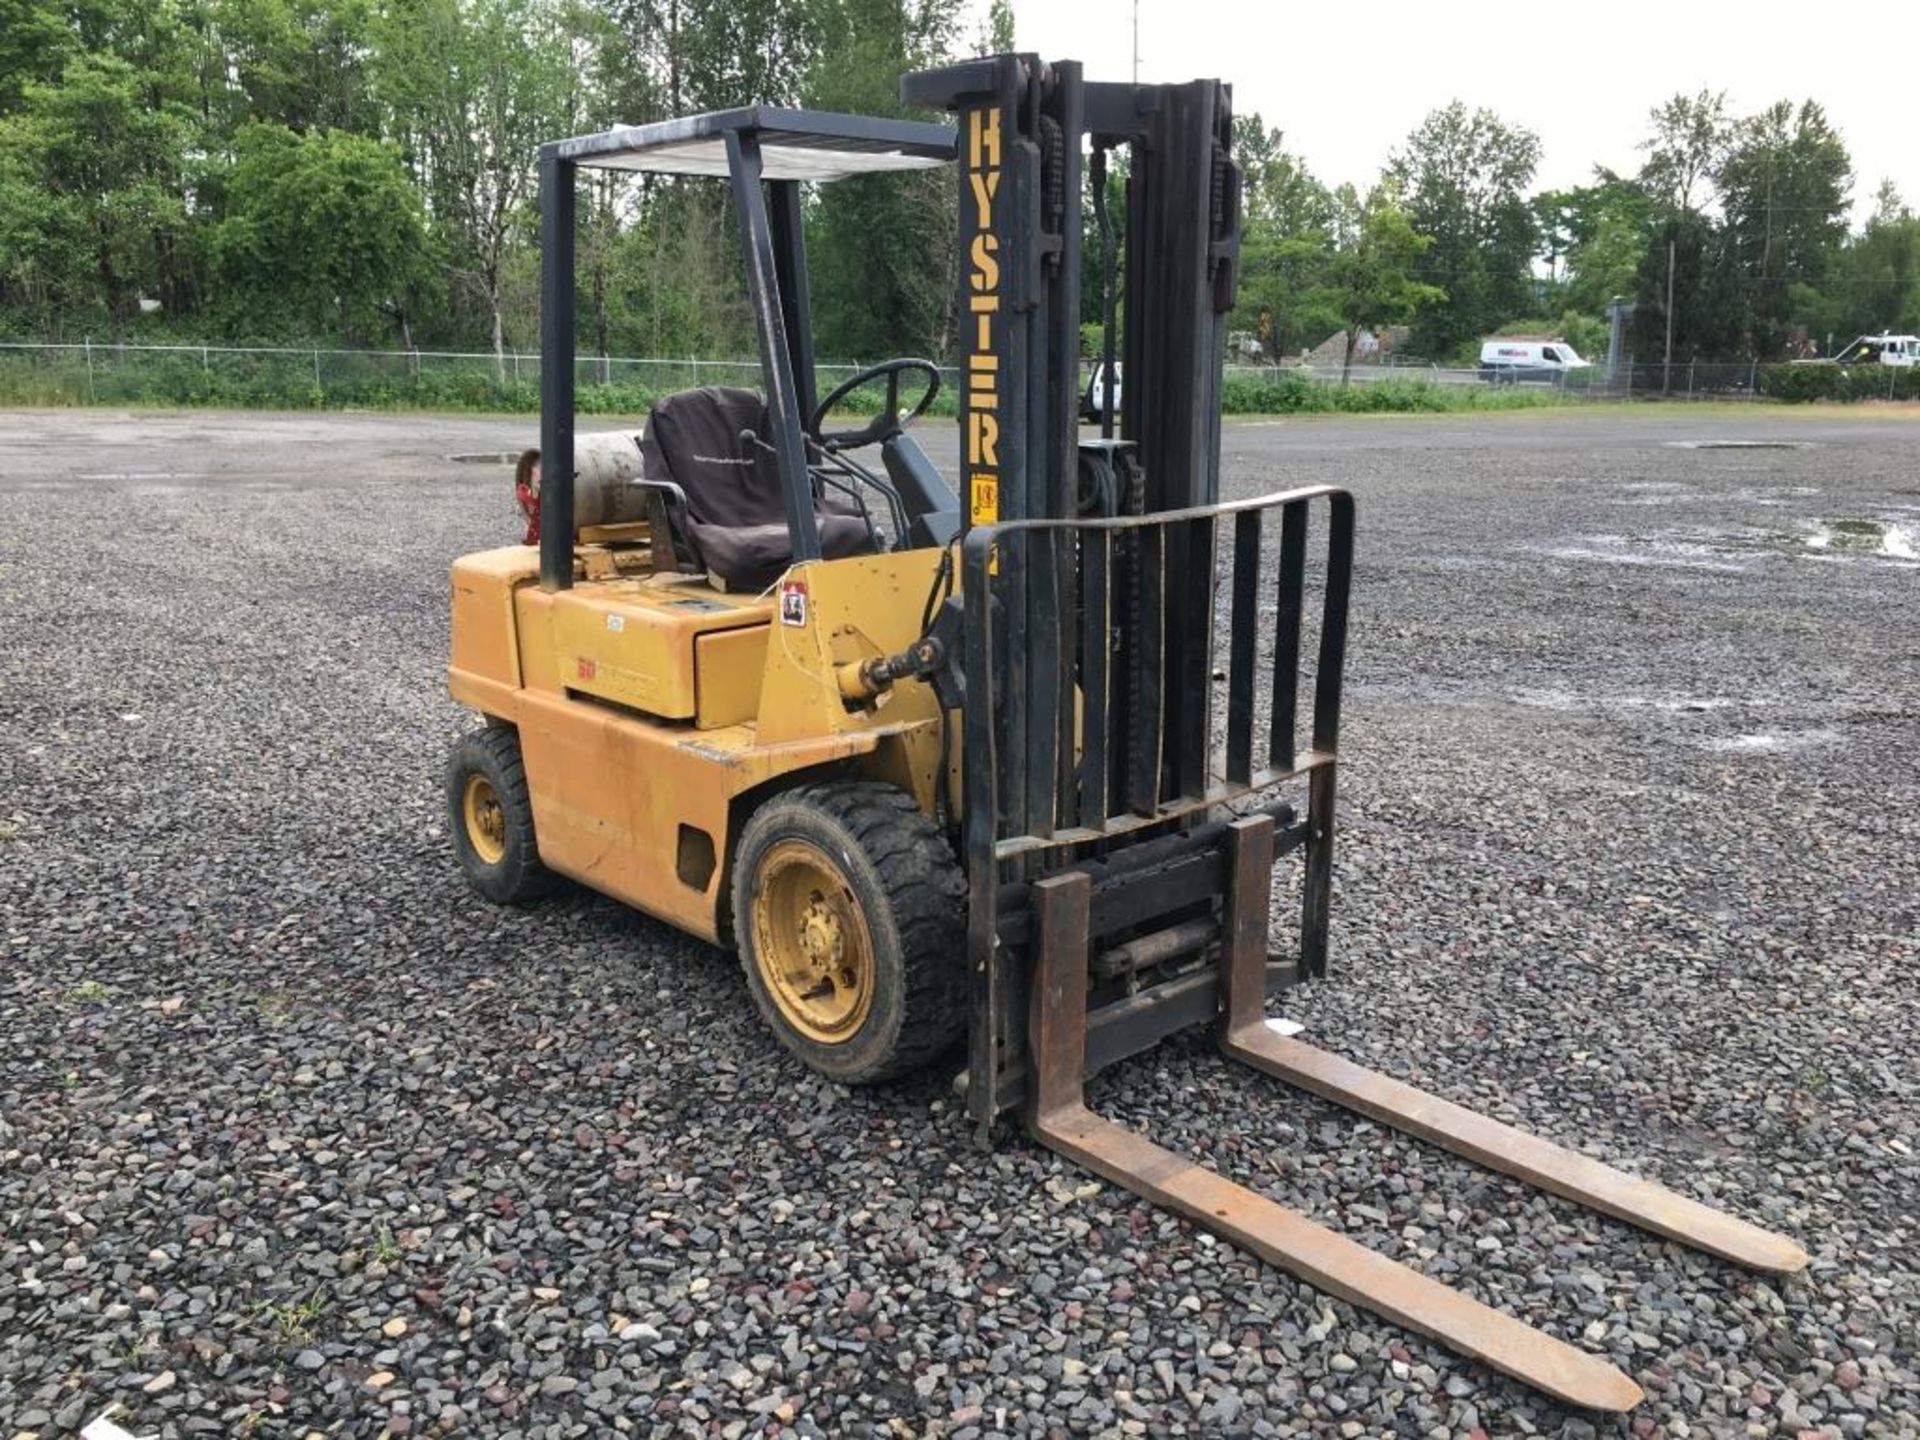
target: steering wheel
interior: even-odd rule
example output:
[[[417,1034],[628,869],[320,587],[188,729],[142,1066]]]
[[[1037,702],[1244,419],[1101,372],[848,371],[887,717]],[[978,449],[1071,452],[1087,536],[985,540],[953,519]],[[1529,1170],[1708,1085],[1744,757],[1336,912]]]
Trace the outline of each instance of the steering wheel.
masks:
[[[807,426],[807,433],[822,446],[834,450],[858,448],[885,441],[898,434],[928,409],[941,387],[940,371],[932,362],[917,358],[900,358],[863,369],[836,387],[819,403]],[[825,432],[822,428],[830,412],[849,395],[865,385],[884,379],[887,384],[886,402],[883,410],[864,426],[855,430]],[[906,372],[919,372],[926,380],[925,389],[911,409],[903,413],[899,406],[900,378]]]

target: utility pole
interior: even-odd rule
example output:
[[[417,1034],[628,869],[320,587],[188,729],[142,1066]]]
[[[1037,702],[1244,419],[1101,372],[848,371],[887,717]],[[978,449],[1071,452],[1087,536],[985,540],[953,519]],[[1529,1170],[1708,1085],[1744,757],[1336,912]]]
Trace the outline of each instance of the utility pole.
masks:
[[[1667,289],[1665,323],[1665,353],[1663,367],[1663,394],[1669,392],[1672,352],[1675,256],[1675,241],[1669,238],[1669,272]]]

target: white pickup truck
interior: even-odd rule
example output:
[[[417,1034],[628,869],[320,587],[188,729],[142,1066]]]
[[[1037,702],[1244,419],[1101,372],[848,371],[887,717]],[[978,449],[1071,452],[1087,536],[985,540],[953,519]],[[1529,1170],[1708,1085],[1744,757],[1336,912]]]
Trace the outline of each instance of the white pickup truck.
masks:
[[[1845,365],[1865,365],[1876,364],[1897,367],[1912,367],[1920,363],[1920,336],[1883,334],[1859,337],[1834,357],[1834,363]]]

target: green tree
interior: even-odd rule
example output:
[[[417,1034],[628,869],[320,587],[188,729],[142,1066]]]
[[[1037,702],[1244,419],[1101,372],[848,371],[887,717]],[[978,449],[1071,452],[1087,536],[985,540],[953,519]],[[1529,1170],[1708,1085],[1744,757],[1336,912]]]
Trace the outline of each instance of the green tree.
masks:
[[[1667,354],[1669,293],[1673,298],[1671,336],[1673,361],[1730,359],[1743,353],[1746,317],[1740,268],[1723,231],[1699,214],[1675,214],[1659,227],[1641,262],[1635,286],[1636,303],[1629,330],[1628,349],[1637,367],[1663,363]]]
[[[1652,201],[1641,185],[1601,169],[1591,185],[1541,193],[1533,202],[1545,259],[1549,262],[1548,300],[1559,307],[1596,319],[1604,314],[1612,297],[1632,295],[1640,262],[1646,253],[1652,228]]]
[[[272,121],[300,131],[324,128],[369,131],[379,124],[368,75],[372,18],[369,0],[203,0],[195,7],[203,16],[201,97],[205,119],[235,133],[249,121]]]
[[[1342,324],[1345,337],[1342,384],[1347,384],[1360,333],[1404,322],[1422,307],[1438,306],[1447,298],[1439,287],[1415,279],[1413,274],[1433,241],[1415,230],[1390,181],[1376,186],[1362,202],[1351,186],[1342,186],[1336,198],[1336,245],[1327,269],[1327,299]]]
[[[802,90],[810,59],[817,52],[823,10],[831,7],[828,0],[637,0],[605,0],[615,31],[627,38],[626,65],[630,74],[648,76],[645,88],[659,109],[653,112],[629,111],[625,119],[642,120],[751,103],[791,103]]]
[[[1541,143],[1532,132],[1505,123],[1489,109],[1472,110],[1457,101],[1429,115],[1391,159],[1386,173],[1404,196],[1405,210],[1415,230],[1432,242],[1422,263],[1421,278],[1432,281],[1439,298],[1429,297],[1414,316],[1416,350],[1442,357],[1462,350],[1506,319],[1531,309],[1531,260],[1535,250],[1535,218],[1524,196],[1538,163]]]
[[[0,115],[21,105],[24,87],[32,83],[49,84],[56,81],[72,52],[74,37],[60,6],[45,0],[0,0]]]
[[[510,247],[531,242],[536,147],[566,131],[570,101],[576,98],[575,65],[561,11],[544,0],[391,0],[377,24],[378,80],[393,131],[419,178],[447,251],[451,286],[476,301],[499,372],[504,374],[505,322]]]
[[[1742,123],[1717,174],[1729,251],[1745,277],[1748,300],[1747,337],[1752,353],[1764,361],[1784,354],[1792,323],[1811,317],[1845,240],[1852,167],[1845,147],[1818,104],[1781,101]]]
[[[816,187],[809,228],[816,345],[822,355],[867,360],[902,354],[944,355],[950,349],[955,237],[953,175],[943,169],[852,177]],[[955,12],[947,0],[834,0],[819,7],[820,49],[806,77],[805,100],[819,108],[899,116],[898,81],[902,72],[938,62],[950,53],[955,34]]]
[[[1307,169],[1299,157],[1285,150],[1281,131],[1269,129],[1257,113],[1235,117],[1234,156],[1241,167],[1243,228],[1236,327],[1256,332],[1275,361],[1319,342],[1326,334],[1344,325],[1328,285],[1336,216],[1334,197]]]
[[[180,261],[178,251],[189,239],[182,170],[194,133],[188,116],[163,99],[155,109],[134,66],[110,54],[79,55],[67,64],[57,85],[25,84],[20,109],[0,121],[0,183],[8,203],[0,225],[0,278],[49,327],[62,319],[84,323],[103,318],[115,335],[122,333],[143,298],[168,298]]]
[[[423,203],[395,148],[383,142],[332,130],[301,135],[280,126],[256,124],[238,135],[237,159],[227,183],[228,213],[213,234],[213,253],[228,304],[240,329],[256,331],[263,321],[280,316],[299,333],[368,341],[396,321],[409,341],[408,324],[435,282]]]
[[[1845,242],[1825,289],[1826,303],[1816,319],[1816,334],[1830,346],[1844,344],[1863,333],[1920,331],[1920,219],[1908,208],[1891,182],[1883,182],[1876,195],[1875,208],[1862,233]]]
[[[1010,53],[1016,49],[1013,9],[1010,0],[989,0],[974,43],[974,53],[981,56]]]
[[[1648,113],[1653,132],[1639,147],[1648,154],[1640,175],[1641,184],[1663,215],[1695,215],[1711,197],[1711,189],[1728,152],[1735,128],[1726,108],[1725,94],[1704,88],[1692,96],[1677,93]]]
[[[1652,222],[1652,203],[1641,185],[1604,173],[1596,184],[1570,193],[1571,243],[1565,255],[1565,298],[1571,307],[1590,315],[1600,316],[1614,297],[1632,295],[1639,266],[1649,247]]]

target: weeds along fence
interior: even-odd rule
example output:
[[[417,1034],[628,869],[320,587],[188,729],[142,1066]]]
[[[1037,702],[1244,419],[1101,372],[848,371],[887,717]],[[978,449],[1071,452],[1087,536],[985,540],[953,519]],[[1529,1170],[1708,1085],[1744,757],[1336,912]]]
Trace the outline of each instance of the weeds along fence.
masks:
[[[0,404],[197,406],[538,411],[539,359],[528,353],[389,351],[317,347],[93,343],[0,341]],[[1588,368],[1541,380],[1486,375],[1477,368],[1356,364],[1343,382],[1339,366],[1226,367],[1222,409],[1230,414],[1503,409],[1594,400],[1801,400],[1920,399],[1920,372],[1912,368],[1690,362]],[[759,386],[761,371],[757,360],[581,357],[576,363],[577,408],[585,414],[642,415],[664,394],[698,385]],[[817,366],[822,393],[858,371],[857,361]],[[948,369],[933,413],[951,416],[958,391],[958,372]],[[878,388],[852,398],[850,410],[879,404]]]
[[[242,347],[211,345],[82,343],[0,342],[0,401],[17,404],[68,405],[103,404],[310,408],[427,408],[535,411],[539,408],[539,357],[524,353],[392,351],[306,347]],[[582,357],[576,364],[577,405],[585,413],[643,413],[659,395],[699,385],[759,386],[758,361]],[[856,373],[855,364],[818,366],[823,390]]]

